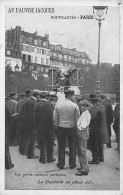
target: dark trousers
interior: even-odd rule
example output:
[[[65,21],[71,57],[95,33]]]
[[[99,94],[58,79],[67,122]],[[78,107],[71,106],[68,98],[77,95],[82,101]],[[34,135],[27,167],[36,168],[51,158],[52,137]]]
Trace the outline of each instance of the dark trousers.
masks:
[[[7,169],[11,168],[12,164],[10,152],[9,147],[9,143],[7,139],[5,141],[5,168]]]
[[[15,146],[19,145],[19,132],[17,120],[13,119],[12,120],[10,125],[9,140],[9,145],[11,146]]]
[[[108,142],[107,146],[111,146],[111,125],[109,123],[107,126],[109,138],[109,144]]]
[[[49,138],[51,137],[48,137],[48,135],[41,135],[39,141],[40,139],[40,160],[45,162],[46,164],[46,160],[48,162],[53,160],[53,137]]]
[[[91,161],[98,162],[102,161],[103,163],[104,159],[103,148],[103,144],[98,144],[100,143],[97,142],[93,143],[92,151],[92,154],[93,160]]]
[[[26,131],[23,126],[22,124],[20,127],[20,137],[19,150],[20,154],[25,155],[26,151],[26,140],[27,142],[26,138],[27,134],[26,136]]]
[[[57,137],[58,139],[58,162],[60,166],[64,167],[65,163],[65,153],[66,139],[68,139],[69,153],[69,166],[74,166],[76,163],[76,135],[75,128],[66,128],[58,127]]]
[[[36,137],[37,136],[36,132],[32,131],[26,135],[26,154],[28,158],[32,158],[30,157],[34,156],[34,151],[35,147]]]

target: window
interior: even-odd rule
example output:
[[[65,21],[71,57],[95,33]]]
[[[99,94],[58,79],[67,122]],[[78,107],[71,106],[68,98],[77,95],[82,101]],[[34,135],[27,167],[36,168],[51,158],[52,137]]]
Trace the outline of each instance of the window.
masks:
[[[26,55],[24,54],[23,53],[22,58],[25,62],[26,58]]]
[[[26,51],[28,51],[28,46],[26,46]]]
[[[32,52],[36,51],[35,50],[34,46],[33,48],[32,46]]]
[[[31,55],[28,55],[28,62],[31,62]]]
[[[39,53],[39,48],[37,48],[37,53]]]
[[[41,58],[41,64],[44,64],[44,58]]]
[[[37,57],[35,57],[35,63],[37,63]]]
[[[44,54],[44,49],[42,49],[42,54]]]
[[[41,66],[41,72],[45,71],[44,70],[43,66],[42,68]]]
[[[49,62],[49,59],[47,57],[46,59],[46,63],[48,66]]]
[[[28,62],[28,55],[26,55],[26,62]]]
[[[39,46],[42,46],[42,40],[37,39],[39,40],[37,40]]]
[[[40,49],[40,53],[42,54],[42,49]]]
[[[47,46],[47,42],[43,42],[43,46],[46,47]]]
[[[48,73],[48,68],[45,69],[46,73]]]
[[[32,49],[30,45],[28,48],[29,53],[30,52],[32,52]]]
[[[34,45],[37,45],[37,41],[38,40],[34,39]]]
[[[31,61],[33,64],[33,56],[31,56]]]

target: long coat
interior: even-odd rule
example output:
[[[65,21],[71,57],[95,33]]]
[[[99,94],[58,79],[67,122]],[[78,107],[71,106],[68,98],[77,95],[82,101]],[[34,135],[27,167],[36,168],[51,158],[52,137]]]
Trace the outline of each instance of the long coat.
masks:
[[[111,103],[110,103],[106,101],[102,101],[102,103],[105,107],[106,113],[106,121],[108,126],[112,124],[110,123],[113,123],[113,111]]]
[[[9,148],[9,137],[10,123],[12,115],[8,106],[6,102],[5,107],[5,168],[10,168],[12,164],[10,153]]]
[[[106,119],[105,107],[98,102],[99,103],[97,103],[91,108],[90,112],[91,116],[90,127],[90,134],[88,142],[90,148],[92,146],[90,145],[94,143],[93,142],[97,141],[99,145],[100,144],[105,144],[109,143],[109,139],[108,132],[107,128]]]
[[[31,97],[31,98],[28,99],[23,105],[21,113],[21,119],[23,124],[23,128],[27,130],[29,132],[25,132],[30,134],[33,133],[35,130],[34,115],[34,113],[36,101],[35,99]]]
[[[45,136],[47,136],[48,139],[50,139],[50,142],[53,138],[54,133],[53,122],[53,110],[52,106],[48,101],[44,100],[40,100],[36,105],[35,110],[35,123],[38,130],[38,135],[43,138]]]

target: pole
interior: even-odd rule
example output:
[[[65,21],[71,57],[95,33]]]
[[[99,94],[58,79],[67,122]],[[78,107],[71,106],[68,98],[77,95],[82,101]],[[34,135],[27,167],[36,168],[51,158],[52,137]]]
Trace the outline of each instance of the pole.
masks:
[[[101,32],[100,34],[101,30],[101,21],[100,19],[98,24],[99,26],[99,34],[98,47],[98,55],[97,68],[97,77],[96,84],[96,88],[95,92],[98,94],[102,93],[101,92],[100,83],[100,36]]]
[[[77,70],[77,88],[78,86],[78,75],[79,73],[77,68]]]
[[[53,68],[52,70],[52,92],[53,90]]]

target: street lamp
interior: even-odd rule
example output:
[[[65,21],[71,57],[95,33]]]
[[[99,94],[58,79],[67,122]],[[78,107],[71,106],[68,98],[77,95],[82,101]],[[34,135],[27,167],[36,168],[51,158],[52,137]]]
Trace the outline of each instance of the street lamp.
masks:
[[[99,29],[99,33],[98,46],[98,54],[97,69],[97,75],[96,86],[95,93],[99,94],[101,93],[100,82],[100,38],[101,24],[102,24],[101,22],[103,19],[104,21],[107,13],[108,7],[109,6],[93,6],[93,13],[96,20],[98,20]]]

